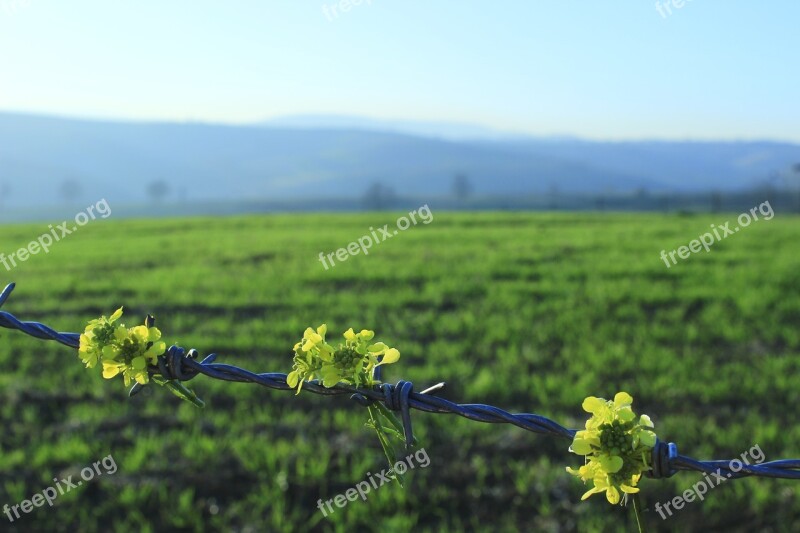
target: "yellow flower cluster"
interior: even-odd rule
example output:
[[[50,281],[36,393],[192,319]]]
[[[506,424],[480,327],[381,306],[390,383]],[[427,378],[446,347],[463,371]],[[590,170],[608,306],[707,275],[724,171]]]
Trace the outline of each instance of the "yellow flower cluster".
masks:
[[[373,384],[372,372],[376,366],[393,363],[399,360],[400,352],[381,342],[370,343],[374,336],[374,331],[362,330],[357,333],[350,327],[343,335],[345,341],[335,348],[326,341],[327,326],[323,324],[315,330],[309,327],[304,332],[303,339],[294,346],[293,370],[287,375],[287,384],[299,393],[304,382],[319,378],[325,387],[332,387],[341,382],[359,386]]]
[[[127,387],[134,380],[143,385],[149,382],[148,365],[156,364],[158,356],[165,352],[166,344],[159,340],[162,334],[157,328],[144,325],[128,328],[117,322],[123,313],[122,307],[108,318],[102,317],[91,321],[80,336],[79,356],[88,368],[93,368],[101,361],[103,369],[103,377],[110,379],[121,373]]]
[[[620,503],[621,493],[628,494],[639,492],[637,485],[643,472],[650,469],[649,460],[652,449],[656,442],[656,434],[652,431],[653,423],[647,415],[643,415],[637,419],[632,407],[633,398],[625,392],[616,393],[613,401],[607,401],[601,398],[587,397],[581,406],[593,416],[586,422],[585,429],[576,433],[570,450],[576,454],[585,456],[586,463],[578,469],[566,468],[569,473],[578,477],[585,482],[592,482],[593,487],[583,495],[582,500],[596,493],[605,492],[607,500],[613,504]]]

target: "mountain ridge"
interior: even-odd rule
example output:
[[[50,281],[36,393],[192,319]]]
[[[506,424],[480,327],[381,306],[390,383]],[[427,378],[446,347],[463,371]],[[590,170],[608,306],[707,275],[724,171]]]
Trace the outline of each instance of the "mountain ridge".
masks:
[[[780,177],[782,172],[800,160],[800,145],[769,141],[593,141],[581,139],[518,137],[511,139],[445,139],[400,132],[364,129],[304,128],[258,124],[244,125],[163,121],[133,122],[0,112],[0,191],[7,191],[1,205],[15,206],[57,204],[65,197],[92,199],[99,194],[132,202],[148,202],[148,184],[163,180],[172,198],[190,200],[288,199],[361,195],[376,182],[393,188],[397,194],[417,196],[450,194],[455,175],[465,175],[475,195],[538,195],[555,192],[587,194],[638,191],[660,192],[725,191],[741,190]]]

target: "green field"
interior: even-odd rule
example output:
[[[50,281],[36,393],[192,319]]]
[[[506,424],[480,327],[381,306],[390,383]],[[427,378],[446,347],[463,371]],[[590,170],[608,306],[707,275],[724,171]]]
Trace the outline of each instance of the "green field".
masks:
[[[634,410],[651,415],[660,438],[678,443],[680,452],[702,460],[735,458],[758,443],[768,459],[800,458],[800,426],[794,413],[800,397],[800,217],[783,214],[759,222],[668,269],[658,255],[688,243],[713,224],[735,219],[735,214],[692,216],[572,214],[438,213],[432,223],[414,227],[326,271],[318,259],[384,224],[393,224],[399,213],[95,221],[9,272],[0,266],[0,281],[18,283],[4,309],[22,320],[38,320],[60,331],[81,331],[87,322],[124,304],[128,326],[153,312],[166,340],[257,372],[289,372],[293,346],[306,327],[327,322],[332,339],[349,327],[374,329],[380,339],[401,350],[402,360],[386,369],[385,380],[409,379],[418,391],[440,380],[448,382],[442,396],[460,403],[489,403],[513,412],[539,413],[570,427],[583,426],[582,399],[589,395],[609,397],[621,389],[634,395]],[[241,531],[460,531],[609,531],[634,529],[630,509],[610,506],[601,495],[580,503],[583,485],[563,470],[581,463],[564,441],[504,425],[483,424],[448,415],[412,412],[415,432],[430,456],[430,466],[410,474],[405,489],[386,485],[324,519],[316,501],[334,497],[385,466],[378,440],[364,425],[366,410],[347,398],[290,393],[199,377],[190,384],[208,404],[202,411],[154,386],[130,400],[120,378],[103,381],[98,368],[88,372],[70,348],[0,328],[0,505],[16,503],[112,453],[119,471],[98,478],[12,523],[0,514],[0,531],[228,530]],[[743,479],[721,485],[665,522],[652,510],[702,479],[697,473],[680,473],[667,481],[643,480],[645,519],[653,530],[794,530],[800,518],[798,482]],[[0,252],[11,253],[48,230],[46,223],[0,226]]]

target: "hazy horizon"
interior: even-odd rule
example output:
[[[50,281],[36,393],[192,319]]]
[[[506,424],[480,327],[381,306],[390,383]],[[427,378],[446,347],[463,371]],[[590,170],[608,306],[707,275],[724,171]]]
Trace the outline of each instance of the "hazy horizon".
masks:
[[[177,119],[146,117],[100,116],[20,110],[0,109],[0,115],[16,115],[99,123],[198,125],[240,127],[265,127],[277,129],[301,129],[362,130],[369,131],[403,133],[414,136],[451,139],[449,135],[441,135],[434,132],[438,126],[450,130],[461,127],[466,129],[464,134],[456,136],[463,140],[493,138],[504,140],[523,140],[527,139],[550,140],[565,140],[592,143],[635,143],[639,142],[690,143],[706,143],[710,142],[733,143],[767,142],[800,145],[800,138],[796,140],[781,138],[759,137],[741,137],[737,138],[715,137],[660,137],[656,136],[636,138],[599,138],[585,137],[568,132],[560,134],[536,134],[495,128],[489,125],[476,122],[420,120],[397,117],[388,117],[315,113],[303,113],[272,116],[245,122],[217,120]],[[427,126],[432,128],[433,133],[410,132],[403,128],[403,124],[409,128]],[[328,121],[353,122],[349,125],[317,125]]]

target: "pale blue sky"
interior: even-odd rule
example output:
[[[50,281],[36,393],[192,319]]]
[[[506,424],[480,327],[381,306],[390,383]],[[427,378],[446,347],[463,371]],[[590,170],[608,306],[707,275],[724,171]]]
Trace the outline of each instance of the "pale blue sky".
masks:
[[[228,122],[249,122],[282,115],[308,113],[353,114],[380,118],[461,121],[534,134],[567,134],[593,138],[764,138],[800,141],[800,77],[798,68],[800,1],[692,0],[663,18],[652,1],[537,1],[373,0],[332,16],[333,0],[212,1],[204,0],[0,0],[0,110],[44,112],[75,116]]]

